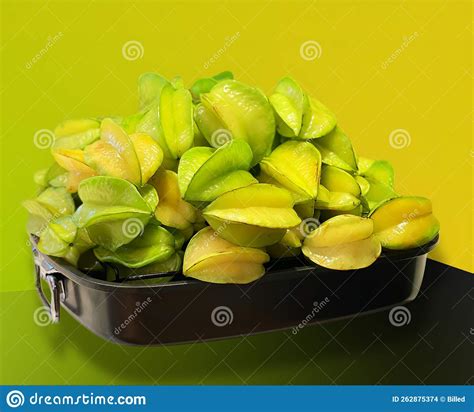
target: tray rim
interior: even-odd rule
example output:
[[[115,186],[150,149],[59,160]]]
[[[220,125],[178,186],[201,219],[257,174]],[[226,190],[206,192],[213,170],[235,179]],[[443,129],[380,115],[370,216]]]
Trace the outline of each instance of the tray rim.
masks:
[[[95,289],[106,290],[127,289],[135,291],[153,289],[160,289],[168,287],[202,287],[203,285],[219,287],[236,287],[243,288],[251,286],[257,282],[269,282],[276,281],[283,276],[287,278],[289,275],[289,269],[271,270],[267,272],[260,278],[253,282],[246,284],[219,284],[204,282],[192,278],[171,282],[159,283],[152,285],[145,285],[121,283],[110,282],[92,277],[68,264],[60,258],[51,257],[42,253],[34,247],[37,243],[34,236],[30,234],[30,241],[37,254],[57,273],[80,285]],[[439,234],[429,242],[421,246],[415,248],[403,250],[388,250],[384,249],[381,255],[374,264],[383,260],[400,261],[414,258],[428,253],[436,247],[439,242]],[[354,272],[354,270],[340,271],[324,268],[317,265],[305,259],[308,264],[306,265],[295,266],[291,268],[291,275],[298,276],[298,272],[310,270],[316,273],[333,273]]]

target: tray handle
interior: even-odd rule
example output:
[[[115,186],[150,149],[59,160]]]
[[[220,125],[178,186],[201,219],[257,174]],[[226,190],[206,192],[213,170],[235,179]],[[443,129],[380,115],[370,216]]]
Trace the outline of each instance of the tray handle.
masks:
[[[45,270],[41,264],[35,264],[36,278],[35,285],[41,300],[44,306],[49,309],[50,318],[52,323],[58,323],[60,319],[60,302],[65,300],[65,292],[63,282],[58,277],[59,273],[51,270]],[[43,277],[49,286],[51,296],[51,300],[49,302],[42,288],[41,281]]]

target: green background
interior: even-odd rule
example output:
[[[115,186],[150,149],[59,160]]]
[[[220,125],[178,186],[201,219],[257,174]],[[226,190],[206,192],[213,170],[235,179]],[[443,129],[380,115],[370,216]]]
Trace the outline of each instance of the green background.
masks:
[[[278,79],[289,73],[337,114],[339,122],[351,138],[359,154],[391,160],[396,170],[396,185],[399,192],[427,196],[433,200],[435,212],[442,224],[441,243],[432,255],[434,259],[465,270],[472,270],[472,37],[472,4],[468,1],[363,2],[329,1],[205,1],[146,2],[90,0],[86,1],[1,1],[1,264],[1,319],[2,383],[289,383],[330,383],[339,376],[337,383],[349,382],[357,376],[360,383],[376,382],[383,374],[377,356],[386,349],[378,342],[375,351],[362,352],[367,342],[357,337],[361,332],[370,335],[380,322],[387,323],[386,314],[360,319],[345,340],[348,351],[361,354],[362,363],[351,365],[344,350],[331,338],[339,325],[306,329],[290,340],[287,332],[206,344],[151,349],[118,347],[102,342],[66,316],[58,326],[38,327],[31,316],[40,303],[33,289],[32,259],[25,231],[26,212],[20,207],[21,200],[34,196],[33,172],[51,162],[49,150],[36,147],[33,138],[40,129],[52,129],[64,118],[133,113],[137,107],[136,79],[143,71],[157,71],[169,78],[180,73],[189,85],[196,78],[229,69],[241,80],[259,86],[268,94]],[[410,135],[410,144],[398,149],[390,145],[389,134],[400,128]],[[139,41],[143,54],[136,60],[125,59],[121,48],[130,40]],[[317,59],[302,59],[300,48],[307,41],[316,41],[321,49]],[[408,372],[400,363],[388,376],[405,376]],[[321,348],[325,347],[312,362],[307,360]]]

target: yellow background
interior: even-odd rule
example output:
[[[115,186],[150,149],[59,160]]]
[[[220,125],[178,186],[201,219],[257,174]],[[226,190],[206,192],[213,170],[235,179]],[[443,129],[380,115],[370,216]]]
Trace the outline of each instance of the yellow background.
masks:
[[[400,193],[421,195],[433,199],[435,213],[441,222],[441,244],[432,254],[432,258],[465,270],[473,269],[472,214],[473,167],[472,119],[472,2],[440,1],[368,1],[360,2],[338,1],[207,1],[144,2],[91,0],[67,2],[45,2],[3,1],[1,27],[2,173],[1,208],[2,254],[2,290],[28,289],[32,287],[32,263],[25,233],[26,212],[20,207],[20,201],[34,195],[33,171],[48,164],[51,155],[33,145],[33,137],[39,129],[52,129],[64,118],[114,114],[129,114],[136,110],[136,78],[143,71],[156,71],[168,77],[181,74],[189,86],[194,79],[224,70],[232,70],[238,79],[258,86],[268,93],[280,77],[289,74],[337,114],[339,123],[352,139],[358,154],[392,161],[396,171],[396,186]],[[394,129],[404,129],[410,136],[410,145],[398,149],[390,146],[389,135]],[[126,60],[122,53],[123,44],[132,40],[139,41],[144,54],[136,60]],[[301,57],[300,46],[307,41],[317,41],[322,51],[317,59],[306,60]],[[48,36],[60,38],[48,48]],[[45,48],[45,52],[29,67],[32,59]]]

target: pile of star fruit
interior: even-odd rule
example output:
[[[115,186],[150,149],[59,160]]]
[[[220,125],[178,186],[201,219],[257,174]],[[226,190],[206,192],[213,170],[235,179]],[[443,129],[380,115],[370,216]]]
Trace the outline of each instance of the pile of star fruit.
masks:
[[[199,79],[188,90],[180,77],[169,80],[155,73],[146,73],[139,77],[139,111],[131,116],[67,120],[55,128],[51,152],[55,162],[50,167],[36,173],[35,180],[40,187],[37,198],[23,202],[29,213],[28,231],[38,238],[37,247],[41,253],[60,258],[81,269],[84,261],[115,266],[124,275],[181,271],[186,276],[213,283],[250,283],[265,274],[264,264],[271,259],[303,255],[314,264],[334,270],[353,270],[369,266],[380,256],[382,249],[410,249],[426,244],[437,236],[440,224],[433,215],[430,199],[398,195],[394,190],[394,172],[390,163],[356,156],[350,140],[337,123],[335,115],[322,103],[310,95],[291,77],[280,79],[270,97],[257,88],[235,80],[229,71],[212,77]]]

